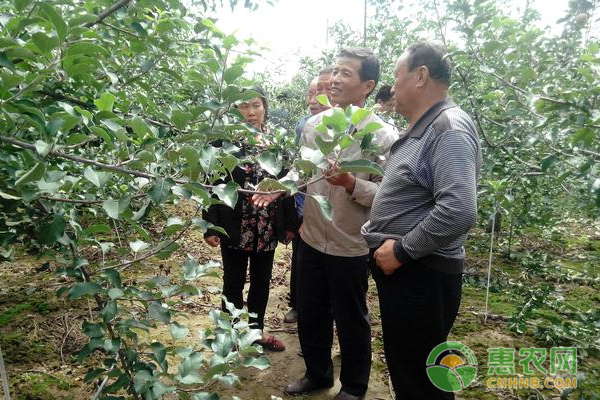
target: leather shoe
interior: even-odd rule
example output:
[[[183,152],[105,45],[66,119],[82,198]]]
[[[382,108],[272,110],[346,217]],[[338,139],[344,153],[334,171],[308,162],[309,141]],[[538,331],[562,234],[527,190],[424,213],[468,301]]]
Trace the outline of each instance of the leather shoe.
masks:
[[[340,391],[334,398],[334,400],[364,400],[365,396],[364,395],[360,396],[353,395],[342,390],[340,390]]]
[[[303,377],[287,385],[284,390],[284,393],[290,395],[302,395],[307,394],[316,390],[330,388],[334,385],[332,383],[325,385],[315,383],[307,377]]]
[[[284,317],[284,322],[287,323],[293,323],[297,322],[298,315],[297,310],[293,309],[289,310]]]

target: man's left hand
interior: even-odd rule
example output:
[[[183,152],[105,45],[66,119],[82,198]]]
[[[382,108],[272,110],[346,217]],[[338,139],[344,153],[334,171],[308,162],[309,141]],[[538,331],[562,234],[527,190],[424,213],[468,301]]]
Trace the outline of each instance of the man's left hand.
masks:
[[[355,187],[356,179],[353,175],[347,172],[343,173],[338,172],[339,168],[337,166],[334,168],[332,168],[327,171],[328,178],[327,176],[326,181],[332,185],[344,187],[348,193],[352,193]]]
[[[392,239],[387,239],[379,249],[375,251],[374,256],[376,263],[384,273],[386,275],[390,275],[403,264],[396,258],[394,251],[394,245],[396,241]]]

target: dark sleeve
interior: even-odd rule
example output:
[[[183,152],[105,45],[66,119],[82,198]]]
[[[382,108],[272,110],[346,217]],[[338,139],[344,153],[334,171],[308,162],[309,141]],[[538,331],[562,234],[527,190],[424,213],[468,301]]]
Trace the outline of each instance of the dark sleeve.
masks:
[[[218,209],[219,205],[212,204],[207,210],[202,211],[202,216],[204,220],[216,226],[219,226]],[[210,229],[209,228],[205,234],[204,232],[204,237],[213,236],[218,236],[219,234],[218,232]]]
[[[295,203],[294,196],[287,196],[281,200],[281,205],[283,209],[284,219],[284,227],[285,231],[297,232],[299,226],[299,222],[297,212],[295,207]]]

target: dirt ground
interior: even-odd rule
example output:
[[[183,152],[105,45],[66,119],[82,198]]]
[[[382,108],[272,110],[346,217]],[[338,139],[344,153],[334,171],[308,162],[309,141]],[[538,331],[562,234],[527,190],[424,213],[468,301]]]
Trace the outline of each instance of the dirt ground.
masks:
[[[16,261],[0,263],[0,311],[5,322],[0,321],[0,336],[13,399],[23,400],[78,399],[92,398],[95,386],[82,382],[88,367],[75,363],[72,358],[86,342],[87,338],[80,331],[82,321],[92,317],[93,309],[91,303],[81,302],[75,305],[55,296],[57,290],[64,282],[56,279],[53,263],[47,264],[33,256],[21,255]],[[240,370],[241,384],[229,387],[218,384],[210,388],[224,400],[236,396],[244,400],[270,400],[271,396],[287,398],[282,391],[287,384],[304,373],[304,359],[298,355],[299,345],[296,324],[283,323],[283,318],[288,309],[290,247],[281,246],[277,249],[265,324],[267,331],[275,335],[286,344],[286,352],[267,352],[271,362],[271,367],[262,371],[252,368]],[[137,276],[144,275],[147,279],[169,268],[169,273],[176,276],[184,258],[189,254],[201,261],[219,258],[219,252],[202,243],[195,234],[183,241],[182,251],[168,261],[163,268],[156,268],[152,259],[130,272]],[[367,398],[375,400],[391,399],[387,376],[381,356],[381,347],[378,318],[374,317],[374,361]],[[209,326],[208,310],[220,305],[219,294],[208,294],[195,305],[191,305],[185,323],[193,333]],[[340,388],[339,379],[340,356],[336,338],[333,351],[336,380],[334,387],[302,398],[320,400],[333,398]],[[371,308],[377,308],[374,282],[369,295]],[[220,279],[208,278],[205,284],[216,288],[221,286]],[[153,332],[152,337],[165,337],[168,341],[168,333]],[[196,339],[190,336],[190,344]]]
[[[271,395],[285,399],[298,399],[298,397],[285,396],[282,390],[288,383],[302,376],[305,370],[303,359],[297,354],[300,349],[296,324],[288,324],[283,322],[283,318],[288,309],[287,303],[289,275],[289,258],[291,251],[291,246],[287,249],[281,245],[278,249],[274,270],[270,297],[265,324],[267,331],[275,335],[286,344],[286,351],[278,353],[274,352],[268,353],[272,364],[270,368],[263,371],[252,369],[245,370],[241,375],[243,385],[217,392],[226,400],[231,395],[235,395],[243,399],[269,399]],[[366,398],[373,400],[391,400],[387,374],[382,365],[381,355],[375,350],[374,359],[374,367],[371,372],[371,378]],[[332,399],[340,390],[339,374],[341,361],[339,347],[335,338],[333,353],[333,359],[336,379],[334,387],[328,390],[323,390],[302,398],[318,400]],[[371,295],[376,292],[372,281],[369,298],[371,309],[376,308],[377,297]],[[374,318],[374,330],[378,331],[378,319]],[[380,349],[380,344],[374,342],[374,349]]]

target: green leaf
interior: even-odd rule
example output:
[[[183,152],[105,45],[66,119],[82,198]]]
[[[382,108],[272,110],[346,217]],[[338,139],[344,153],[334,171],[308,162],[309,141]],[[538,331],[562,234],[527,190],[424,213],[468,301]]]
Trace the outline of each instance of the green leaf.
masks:
[[[170,323],[171,314],[169,310],[163,307],[160,303],[156,302],[151,302],[148,306],[148,317],[151,319],[157,320],[166,324]]]
[[[49,53],[59,45],[59,41],[57,37],[51,36],[46,35],[46,33],[38,32],[32,35],[32,41],[41,52],[45,54]]]
[[[237,65],[233,65],[233,66],[227,69],[224,74],[224,79],[226,83],[230,84],[232,83],[244,73],[244,69],[241,66]]]
[[[372,114],[372,112],[366,109],[360,108],[359,108],[352,114],[351,121],[352,125],[357,126],[358,126],[361,121],[368,116]]]
[[[180,324],[176,322],[173,322],[173,323],[169,325],[169,330],[174,340],[180,340],[184,338],[188,335],[189,331],[189,328]]]
[[[69,292],[68,299],[73,300],[85,296],[94,295],[100,293],[101,287],[97,283],[93,282],[79,282],[74,285]]]
[[[226,169],[227,171],[231,173],[239,163],[239,162],[238,158],[230,154],[226,155],[218,158],[219,160],[223,165]]]
[[[94,235],[100,233],[110,233],[111,231],[110,227],[108,225],[104,224],[95,224],[86,228],[84,232],[88,235]]]
[[[180,382],[184,384],[201,384],[205,381],[199,376],[199,371],[203,364],[204,359],[201,353],[196,352],[192,352],[182,360],[178,368],[178,373],[176,379]],[[215,398],[218,399],[218,396]]]
[[[257,187],[257,190],[262,191],[271,191],[282,190],[287,191],[288,189],[287,187],[277,180],[270,178],[266,178],[259,182],[259,183]]]
[[[113,320],[117,315],[118,310],[117,303],[117,302],[113,300],[108,300],[104,306],[104,307],[100,313],[102,316],[102,320],[107,323]]]
[[[19,178],[15,183],[16,186],[19,187],[31,182],[34,182],[40,180],[44,174],[45,170],[45,165],[41,163],[36,163],[33,168]]]
[[[5,52],[0,52],[0,66],[2,66],[14,71],[15,69],[14,65],[8,58]]]
[[[330,221],[332,220],[332,207],[327,197],[321,195],[315,194],[310,194],[312,195],[307,195],[307,199],[309,197],[314,199],[317,203],[322,211],[324,216]]]
[[[125,296],[125,292],[122,289],[118,288],[110,288],[108,292],[108,296],[113,300],[117,299],[122,298]]]
[[[208,175],[212,173],[214,168],[217,161],[217,156],[220,150],[213,146],[209,145],[205,145],[202,149],[200,153],[200,164],[205,173]]]
[[[100,323],[90,323],[86,321],[83,321],[82,328],[85,335],[93,338],[96,337],[104,337],[105,333],[105,331],[102,324]]]
[[[38,4],[46,19],[50,21],[54,27],[57,33],[60,44],[64,41],[68,33],[68,27],[61,15],[60,10],[52,5],[48,2],[42,2]]]
[[[153,203],[157,205],[162,204],[169,196],[171,192],[171,187],[173,186],[173,182],[169,179],[158,178],[155,183],[149,191],[148,194]]]
[[[239,42],[236,37],[232,34],[230,34],[223,39],[223,46],[225,49],[229,49],[233,46],[239,43]]]
[[[114,219],[119,219],[121,213],[123,213],[127,208],[129,204],[131,197],[125,196],[118,200],[107,200],[103,202],[103,208],[106,213],[110,217]]]
[[[277,176],[280,172],[282,168],[282,162],[281,158],[277,152],[271,151],[265,151],[260,154],[257,160],[262,168],[266,171],[273,176]]]
[[[0,191],[0,197],[5,199],[8,200],[20,200],[23,198],[18,196],[13,195]]]
[[[84,177],[98,188],[101,188],[111,179],[112,175],[111,173],[105,172],[96,171],[89,166],[84,169]]]
[[[200,157],[198,151],[192,147],[190,146],[183,146],[180,150],[180,152],[184,157],[189,165],[194,165],[198,163]]]
[[[265,356],[261,356],[256,358],[254,357],[248,357],[244,359],[243,365],[246,367],[253,367],[262,370],[269,368],[270,364],[270,363],[269,359]]]
[[[324,140],[321,136],[315,136],[315,141],[320,150],[323,154],[325,156],[327,156],[331,154],[335,147],[336,147],[337,143],[334,139],[334,141],[328,141]]]
[[[167,221],[167,225],[164,232],[166,236],[170,236],[174,233],[180,230],[184,227],[185,223],[180,217],[169,217]]]
[[[92,57],[100,54],[104,56],[110,56],[108,50],[101,46],[91,42],[92,41],[82,41],[70,45],[67,49],[67,57],[71,57],[83,55]]]
[[[314,165],[319,168],[327,168],[327,163],[325,157],[320,150],[312,149],[308,147],[300,147],[301,160],[310,161]]]
[[[108,133],[106,130],[101,127],[97,126],[94,126],[89,129],[94,133],[94,134],[100,138],[102,138],[106,143],[108,148],[111,149],[114,147],[114,143],[112,138]]]
[[[382,128],[383,127],[381,123],[377,122],[369,122],[364,128],[354,133],[354,135],[353,135],[355,139],[360,139],[366,135],[375,131]]]
[[[44,157],[51,151],[53,146],[51,143],[47,143],[41,140],[37,140],[35,143],[35,147],[37,152],[40,156]]]
[[[132,128],[137,138],[143,138],[147,133],[151,133],[151,131],[148,125],[142,118],[136,117],[129,121],[128,120],[128,125]]]
[[[379,176],[383,176],[384,172],[380,165],[374,162],[364,159],[359,160],[349,161],[343,161],[339,163],[339,172],[360,173],[368,173],[372,175]]]
[[[171,121],[175,126],[177,129],[182,130],[184,129],[192,118],[192,114],[188,112],[184,112],[180,110],[176,110],[172,112],[171,117]]]
[[[327,96],[327,95],[322,94],[317,96],[317,100],[320,104],[328,107],[332,107]]]
[[[335,109],[335,110],[331,116],[325,115],[322,120],[322,123],[328,127],[333,129],[337,133],[342,133],[346,131],[348,124],[348,122],[344,113],[344,112],[339,109]]]
[[[228,185],[222,184],[218,185],[212,189],[213,193],[217,195],[219,199],[231,208],[235,208],[238,198],[238,193],[239,185],[234,182],[230,182],[226,184]]]
[[[132,251],[136,254],[148,248],[149,248],[149,244],[145,242],[138,240],[128,243]]]
[[[32,3],[33,0],[14,0],[14,3],[13,1],[16,10],[20,12],[24,10],[28,5]]]
[[[112,112],[114,103],[116,99],[116,97],[112,94],[108,92],[104,92],[100,97],[100,98],[94,100],[94,104],[98,107],[99,111],[105,111]]]
[[[63,217],[59,215],[55,214],[53,218],[51,223],[45,223],[41,225],[40,230],[40,241],[45,244],[50,245],[54,245],[57,241],[63,237],[66,225],[66,223]]]
[[[140,67],[142,73],[146,73],[151,70],[154,65],[154,60],[149,58],[150,59],[145,59],[142,63]]]

